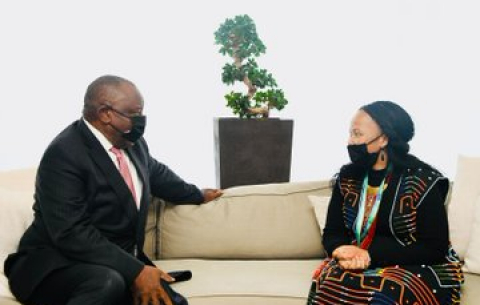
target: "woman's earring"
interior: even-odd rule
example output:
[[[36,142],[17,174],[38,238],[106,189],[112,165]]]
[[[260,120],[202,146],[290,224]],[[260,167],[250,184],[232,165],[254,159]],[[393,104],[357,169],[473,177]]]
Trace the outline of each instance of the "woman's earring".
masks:
[[[384,147],[382,147],[380,153],[380,158],[382,162],[385,161],[385,154]]]

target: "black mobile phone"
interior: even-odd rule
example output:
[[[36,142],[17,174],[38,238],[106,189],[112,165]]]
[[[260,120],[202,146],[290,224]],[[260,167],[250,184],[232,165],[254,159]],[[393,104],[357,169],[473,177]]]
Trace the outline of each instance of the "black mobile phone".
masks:
[[[173,283],[178,282],[187,281],[191,279],[192,277],[192,272],[189,270],[177,270],[169,272],[168,273],[169,275],[175,279],[175,282]]]
[[[169,283],[162,279],[161,278],[160,282],[164,290],[167,294],[172,302],[173,305],[188,305],[188,302],[185,297],[173,290]]]

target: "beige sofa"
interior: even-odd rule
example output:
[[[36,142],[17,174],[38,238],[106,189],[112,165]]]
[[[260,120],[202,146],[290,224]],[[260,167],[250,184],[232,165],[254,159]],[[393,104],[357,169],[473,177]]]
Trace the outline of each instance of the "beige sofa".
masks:
[[[174,206],[154,199],[150,208],[145,250],[159,267],[167,271],[183,269],[191,269],[194,277],[188,282],[176,283],[173,287],[188,298],[191,305],[242,304],[284,305],[291,304],[305,304],[313,270],[322,260],[324,253],[321,243],[321,229],[330,192],[329,181],[320,181],[237,187],[226,190],[224,196],[208,204],[197,206]],[[4,260],[6,255],[15,249],[18,239],[32,218],[31,211],[34,171],[30,169],[0,173],[0,208],[2,212],[0,218],[0,261]],[[467,273],[462,304],[477,304],[480,297],[480,276]],[[0,305],[18,304],[10,294],[2,266],[0,278]]]

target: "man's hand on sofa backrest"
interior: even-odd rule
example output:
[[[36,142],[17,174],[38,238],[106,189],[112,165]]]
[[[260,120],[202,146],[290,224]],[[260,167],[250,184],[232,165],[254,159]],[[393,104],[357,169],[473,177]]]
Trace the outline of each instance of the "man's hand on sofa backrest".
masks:
[[[208,189],[202,189],[203,194],[204,198],[204,202],[202,203],[206,203],[211,201],[223,195],[223,190],[219,189],[212,189],[206,188]]]

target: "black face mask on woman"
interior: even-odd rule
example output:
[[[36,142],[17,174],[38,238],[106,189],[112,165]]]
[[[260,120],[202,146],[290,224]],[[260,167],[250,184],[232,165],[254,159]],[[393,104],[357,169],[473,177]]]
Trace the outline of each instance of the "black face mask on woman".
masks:
[[[367,145],[375,141],[383,135],[381,134],[367,143],[359,144],[349,144],[347,147],[350,159],[353,164],[367,168],[369,168],[373,166],[378,158],[379,152],[371,153],[368,152]]]
[[[121,134],[123,138],[133,143],[143,136],[146,124],[146,116],[142,115],[134,116],[128,116],[125,114],[115,109],[110,107],[113,111],[126,118],[130,120],[131,122],[131,129],[127,131],[123,131],[119,129],[113,125],[111,125],[115,130]]]

